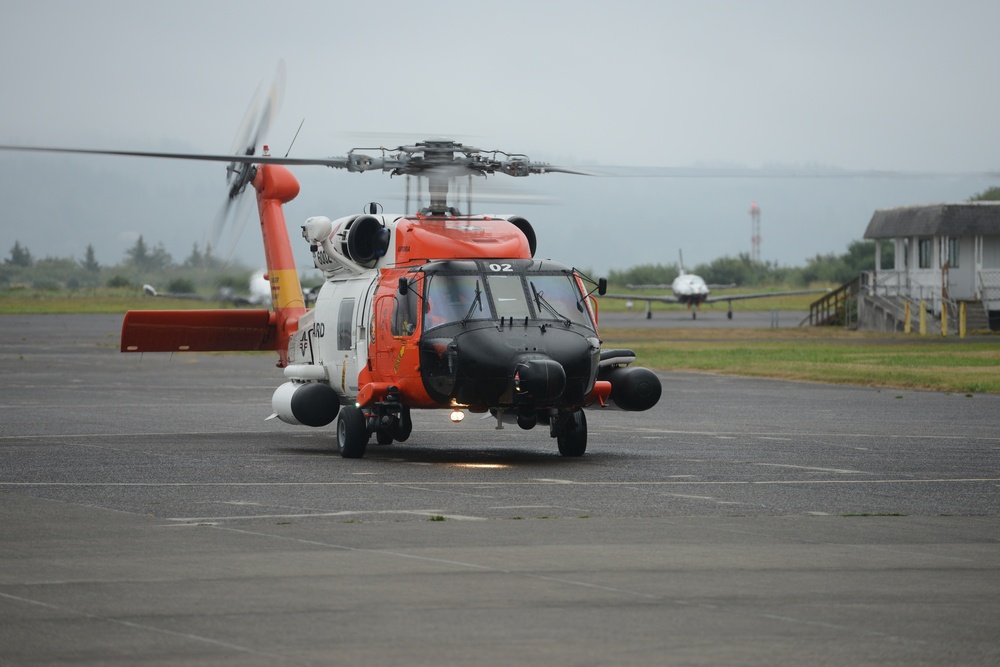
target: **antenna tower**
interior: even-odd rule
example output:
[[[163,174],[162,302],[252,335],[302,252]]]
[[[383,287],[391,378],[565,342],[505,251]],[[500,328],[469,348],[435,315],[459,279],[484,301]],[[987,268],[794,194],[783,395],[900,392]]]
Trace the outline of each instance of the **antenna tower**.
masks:
[[[760,207],[753,201],[749,210],[751,218],[751,259],[755,262],[760,262],[760,246],[761,242],[760,223]]]

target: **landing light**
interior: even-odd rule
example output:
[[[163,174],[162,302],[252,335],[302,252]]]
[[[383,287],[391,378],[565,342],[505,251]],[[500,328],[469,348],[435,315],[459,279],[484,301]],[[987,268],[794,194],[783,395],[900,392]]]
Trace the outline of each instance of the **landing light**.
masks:
[[[453,410],[450,415],[450,419],[453,423],[457,423],[463,421],[465,417],[465,413],[459,410]]]

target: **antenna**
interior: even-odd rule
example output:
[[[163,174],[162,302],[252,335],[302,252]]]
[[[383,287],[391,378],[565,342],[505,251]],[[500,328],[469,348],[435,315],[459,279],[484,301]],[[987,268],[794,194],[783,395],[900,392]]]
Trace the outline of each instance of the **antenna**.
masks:
[[[293,138],[285,155],[286,159],[288,157],[298,135],[304,123],[304,117],[299,125]]]
[[[753,201],[749,210],[751,218],[751,260],[755,262],[760,262],[760,257],[761,232],[760,230],[760,207]]]

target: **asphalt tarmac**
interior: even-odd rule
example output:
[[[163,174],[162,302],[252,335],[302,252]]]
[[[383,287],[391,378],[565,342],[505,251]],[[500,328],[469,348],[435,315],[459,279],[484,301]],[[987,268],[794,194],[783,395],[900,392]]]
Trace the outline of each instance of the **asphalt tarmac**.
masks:
[[[689,310],[676,308],[668,310],[661,306],[653,308],[651,317],[647,319],[644,304],[638,304],[630,311],[599,311],[601,327],[628,327],[632,328],[663,327],[694,329],[779,328],[798,327],[804,320],[808,321],[809,311],[768,310],[756,311],[734,309],[732,318],[727,318],[726,303],[704,305],[695,313]]]
[[[37,315],[0,317],[0,664],[429,665],[1000,665],[1000,396],[883,390],[664,372],[664,399],[648,414],[589,410],[589,453],[580,459],[562,459],[544,428],[527,431],[471,416],[454,426],[443,412],[417,413],[410,441],[381,448],[372,442],[364,459],[346,460],[335,454],[333,428],[310,429],[268,420],[272,390],[282,381],[271,354],[122,355],[117,350],[121,317]]]

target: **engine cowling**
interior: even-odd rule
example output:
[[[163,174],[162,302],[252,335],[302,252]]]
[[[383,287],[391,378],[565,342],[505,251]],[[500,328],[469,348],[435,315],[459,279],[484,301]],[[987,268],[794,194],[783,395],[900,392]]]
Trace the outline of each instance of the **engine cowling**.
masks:
[[[372,215],[361,215],[348,225],[346,243],[346,256],[353,261],[362,265],[366,265],[385,255],[389,246],[390,234],[379,219]]]
[[[326,382],[287,382],[278,387],[272,397],[272,408],[275,414],[281,421],[294,425],[302,425],[316,427],[326,426],[336,418],[340,407],[339,394]]]
[[[525,218],[518,216],[513,216],[506,220],[522,232],[529,244],[530,256],[534,257],[537,247],[537,242],[536,235],[530,222]]]

